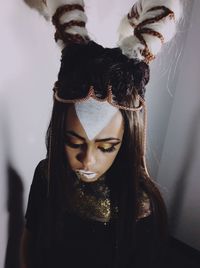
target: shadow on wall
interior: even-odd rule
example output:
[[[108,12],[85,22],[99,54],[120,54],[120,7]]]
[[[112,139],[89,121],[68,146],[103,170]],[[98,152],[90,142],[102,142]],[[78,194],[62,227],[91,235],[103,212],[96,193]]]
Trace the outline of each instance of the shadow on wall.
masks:
[[[18,174],[17,173],[10,165],[7,166],[8,192],[8,196],[7,207],[9,215],[8,228],[8,239],[6,251],[5,264],[4,268],[19,268],[20,266],[19,249],[20,251],[20,241],[23,227],[24,223],[23,210],[23,186],[22,181]]]
[[[172,233],[176,232],[177,227],[178,228],[179,224],[180,214],[182,213],[181,209],[184,201],[186,192],[188,188],[189,181],[189,176],[192,166],[193,160],[195,160],[195,153],[197,149],[197,144],[199,136],[200,130],[200,109],[197,114],[194,116],[189,129],[190,129],[189,137],[187,139],[188,143],[187,144],[185,156],[183,159],[182,165],[182,169],[181,169],[177,178],[175,187],[171,202],[170,213],[170,229]]]

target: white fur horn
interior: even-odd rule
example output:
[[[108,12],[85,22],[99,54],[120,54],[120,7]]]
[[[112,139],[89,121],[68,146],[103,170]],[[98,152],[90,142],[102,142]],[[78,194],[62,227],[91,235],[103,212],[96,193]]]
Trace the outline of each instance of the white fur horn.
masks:
[[[56,28],[55,39],[59,46],[63,48],[70,43],[76,43],[87,42],[89,39],[87,30],[85,26],[87,21],[86,15],[84,11],[84,4],[83,0],[46,0],[47,8],[48,6],[48,11],[53,23]]]
[[[172,39],[176,32],[176,23],[179,19],[182,11],[181,5],[179,0],[138,0],[133,6],[127,16],[125,16],[122,20],[118,30],[119,34],[119,39],[118,44],[124,54],[130,58],[137,58],[145,61],[148,63],[156,56],[161,49],[162,45]]]

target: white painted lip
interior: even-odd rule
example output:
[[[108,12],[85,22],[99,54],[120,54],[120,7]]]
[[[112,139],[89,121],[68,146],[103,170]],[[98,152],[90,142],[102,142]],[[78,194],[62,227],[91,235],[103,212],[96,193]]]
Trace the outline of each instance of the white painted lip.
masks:
[[[85,171],[83,170],[76,170],[76,172],[75,170],[76,174],[80,176],[88,179],[92,179],[96,177],[97,175],[97,173]]]

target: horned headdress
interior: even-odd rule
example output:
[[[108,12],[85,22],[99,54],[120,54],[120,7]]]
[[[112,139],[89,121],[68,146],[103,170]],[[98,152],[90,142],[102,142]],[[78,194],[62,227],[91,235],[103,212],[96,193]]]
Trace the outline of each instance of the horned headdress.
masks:
[[[146,125],[145,100],[144,102],[145,87],[149,80],[149,63],[154,59],[161,49],[163,44],[171,40],[176,32],[176,22],[179,20],[181,12],[180,0],[138,0],[132,7],[128,13],[122,20],[119,26],[119,34],[118,47],[110,49],[102,47],[91,40],[86,27],[87,17],[85,13],[83,0],[47,0],[45,1],[38,1],[37,9],[51,19],[56,29],[55,36],[55,40],[62,49],[61,67],[58,76],[58,80],[55,84],[54,89],[54,98],[55,102],[66,103],[74,103],[76,110],[80,120],[84,126],[90,125],[90,130],[87,135],[92,138],[107,124],[112,116],[120,109],[124,110],[137,111],[144,109],[144,122]],[[135,97],[134,107],[130,106],[130,100]],[[144,132],[144,140],[146,140],[146,129]],[[100,126],[97,130],[97,125]]]

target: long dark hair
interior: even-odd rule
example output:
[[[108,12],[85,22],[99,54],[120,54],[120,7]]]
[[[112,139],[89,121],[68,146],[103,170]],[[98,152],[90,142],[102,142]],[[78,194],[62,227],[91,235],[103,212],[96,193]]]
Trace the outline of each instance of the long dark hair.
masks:
[[[122,110],[121,111],[124,120],[125,128],[122,145],[112,166],[107,173],[111,191],[111,204],[115,205],[117,203],[119,210],[116,232],[116,254],[115,267],[126,267],[126,262],[129,258],[131,253],[137,246],[137,241],[135,241],[136,221],[138,215],[140,200],[140,190],[142,189],[148,196],[150,200],[152,211],[159,229],[160,238],[165,238],[167,221],[166,210],[161,194],[153,181],[149,176],[146,171],[144,163],[144,132],[143,111],[134,112]],[[135,106],[136,101],[138,94],[144,96],[144,87],[148,81],[148,74],[149,70],[146,64],[131,60],[127,60],[118,49],[103,50],[101,47],[92,44],[92,49],[84,48],[74,50],[79,54],[74,58],[75,52],[64,51],[62,60],[61,69],[58,78],[60,94],[63,97],[77,97],[77,90],[83,88],[86,92],[91,84],[97,89],[105,89],[109,81],[113,85],[118,99],[122,100],[121,89],[130,97],[126,101],[126,105]],[[69,104],[64,104],[55,100],[50,123],[46,136],[48,167],[48,196],[52,227],[56,238],[60,216],[65,209],[66,189],[66,179],[71,176],[71,171],[64,154],[64,140],[65,118]],[[106,91],[95,93],[103,97]],[[83,58],[80,65],[76,60],[80,61],[80,57]],[[131,69],[135,68],[135,72]]]

